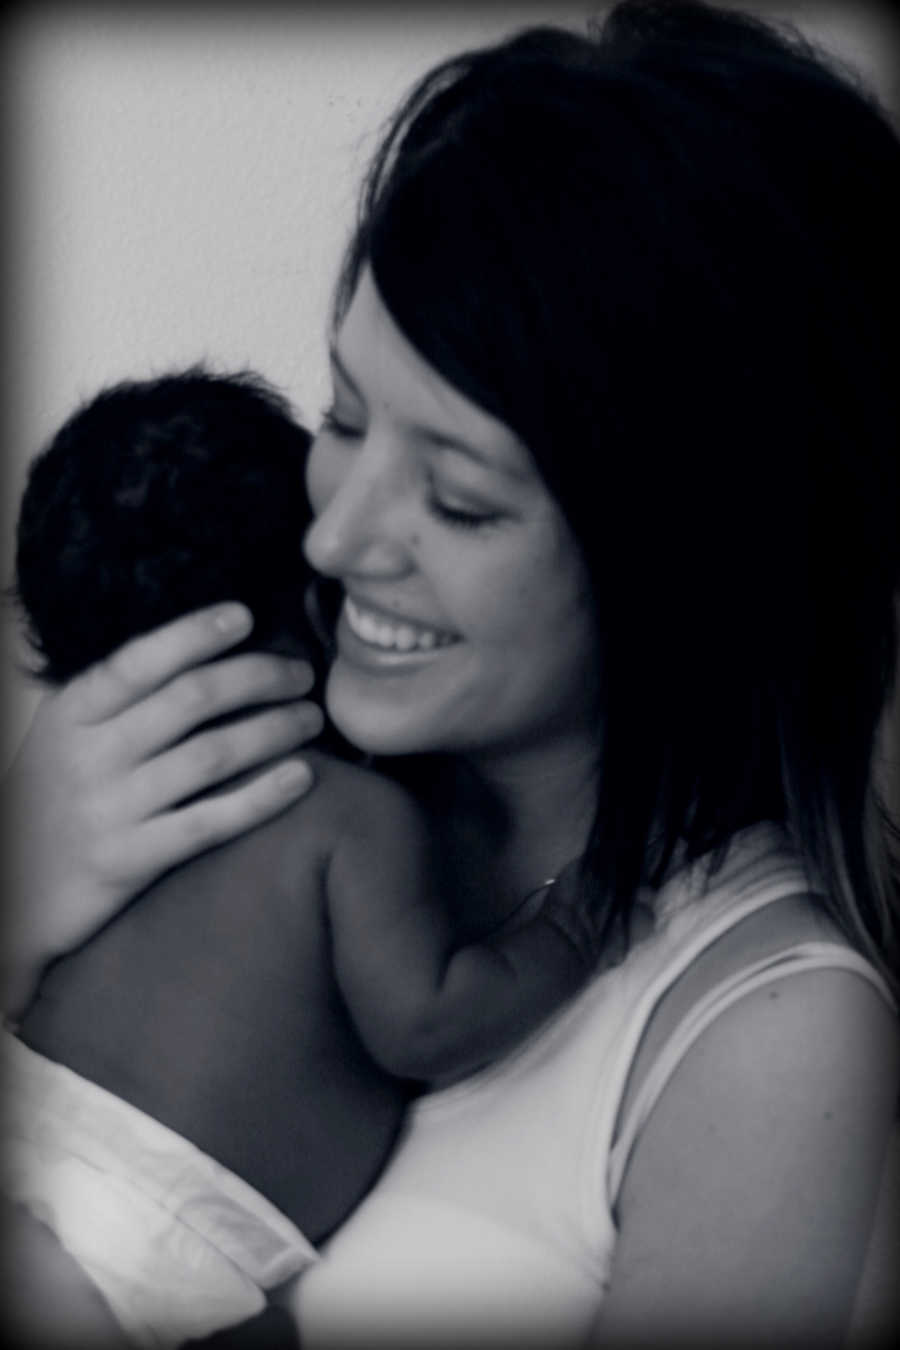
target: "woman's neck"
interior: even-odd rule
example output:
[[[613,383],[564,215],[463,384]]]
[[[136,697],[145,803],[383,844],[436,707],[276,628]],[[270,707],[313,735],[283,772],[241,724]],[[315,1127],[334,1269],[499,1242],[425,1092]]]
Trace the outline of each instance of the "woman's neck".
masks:
[[[432,816],[448,875],[453,876],[447,899],[456,909],[464,929],[475,932],[493,928],[516,909],[524,898],[584,851],[594,814],[596,768],[595,749],[565,742],[532,750],[517,750],[514,754],[472,757],[452,756],[423,759],[404,767],[401,776]]]

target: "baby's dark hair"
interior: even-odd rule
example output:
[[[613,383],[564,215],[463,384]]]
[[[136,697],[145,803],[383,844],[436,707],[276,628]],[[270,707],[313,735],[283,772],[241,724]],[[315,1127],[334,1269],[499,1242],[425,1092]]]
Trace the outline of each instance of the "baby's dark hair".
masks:
[[[311,434],[295,421],[288,402],[255,373],[215,374],[196,366],[148,380],[123,382],[105,389],[74,412],[31,465],[18,520],[14,595],[22,607],[29,643],[39,662],[34,672],[46,683],[61,684],[135,636],[188,611],[225,600],[243,601],[254,614],[254,629],[244,646],[316,659],[319,645],[303,604],[313,574],[302,553],[302,538],[312,516],[303,481]]]

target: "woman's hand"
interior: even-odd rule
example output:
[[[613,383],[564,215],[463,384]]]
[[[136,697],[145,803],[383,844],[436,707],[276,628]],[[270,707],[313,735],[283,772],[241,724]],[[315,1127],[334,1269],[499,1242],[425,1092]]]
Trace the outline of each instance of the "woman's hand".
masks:
[[[323,721],[319,708],[301,699],[313,682],[307,664],[272,655],[248,653],[227,657],[227,649],[248,635],[253,622],[243,605],[227,604],[189,615],[137,639],[43,700],[4,785],[4,818],[11,941],[5,942],[9,970],[3,1005],[8,1012],[24,1005],[43,964],[85,940],[127,901],[172,866],[267,819],[302,794],[312,779],[305,764],[283,757],[319,733]],[[247,715],[207,728],[208,721],[244,711]],[[224,783],[222,791],[195,796]]]

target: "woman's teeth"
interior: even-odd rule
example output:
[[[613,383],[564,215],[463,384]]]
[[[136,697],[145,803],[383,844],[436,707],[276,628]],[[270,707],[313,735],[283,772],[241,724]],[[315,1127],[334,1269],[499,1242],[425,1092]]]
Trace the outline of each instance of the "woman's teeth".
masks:
[[[345,601],[344,611],[349,628],[362,641],[386,651],[394,651],[405,653],[416,651],[430,651],[437,647],[448,645],[456,640],[451,634],[402,621],[394,622],[372,612],[361,608],[348,596]]]

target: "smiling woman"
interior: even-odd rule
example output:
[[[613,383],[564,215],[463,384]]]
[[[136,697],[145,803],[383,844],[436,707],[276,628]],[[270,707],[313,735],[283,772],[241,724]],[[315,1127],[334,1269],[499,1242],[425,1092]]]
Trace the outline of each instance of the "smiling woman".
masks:
[[[335,401],[313,445],[308,472],[310,496],[318,517],[306,537],[306,556],[322,574],[340,579],[347,597],[337,626],[336,655],[327,683],[329,713],[350,739],[372,754],[391,755],[452,750],[494,759],[538,745],[555,759],[561,752],[586,765],[594,754],[599,662],[589,581],[578,547],[559,507],[541,480],[532,458],[517,437],[430,369],[399,331],[366,274],[340,328],[335,365]]]

